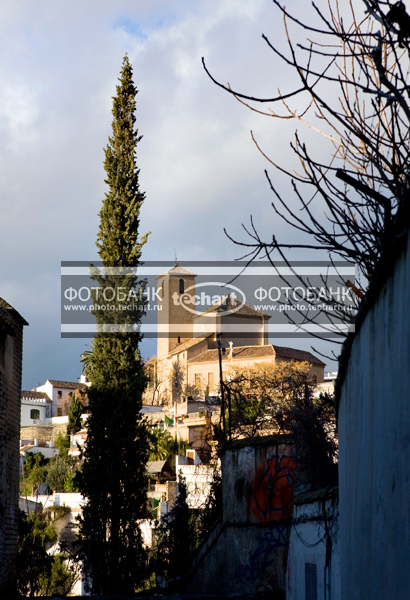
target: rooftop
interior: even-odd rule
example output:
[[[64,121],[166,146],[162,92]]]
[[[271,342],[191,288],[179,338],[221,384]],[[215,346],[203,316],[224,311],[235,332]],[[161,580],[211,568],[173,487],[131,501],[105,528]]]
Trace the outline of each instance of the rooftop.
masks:
[[[305,361],[321,365],[325,365],[325,363],[308,351],[273,345],[277,356],[281,357],[292,358],[299,361]]]
[[[77,389],[86,390],[88,389],[86,385],[82,383],[57,380],[52,380],[48,379],[47,381],[54,387],[57,387],[65,389]]]
[[[267,318],[271,318],[271,315],[255,309],[228,294],[219,301],[195,316],[195,318],[201,317],[209,313],[218,312],[228,312],[231,316],[235,315],[255,317],[259,317],[263,316]]]
[[[0,309],[4,309],[6,310],[15,317],[21,322],[23,326],[27,326],[28,324],[26,320],[6,301],[2,298],[0,296]]]
[[[263,357],[273,357],[275,354],[271,345],[259,346],[254,345],[252,346],[245,346],[233,347],[233,359],[242,360],[240,359]],[[218,360],[218,349],[211,349],[205,351],[189,360],[188,363],[210,362],[214,362]],[[229,359],[230,355],[230,349],[225,349],[225,354],[222,355],[223,360]]]
[[[209,334],[197,337],[178,345],[175,349],[170,352],[170,355],[174,355],[186,350],[196,345],[214,335],[214,333],[209,333]]]
[[[21,394],[21,400],[28,400],[42,402],[51,402],[51,400],[48,395],[44,392],[32,391],[23,391],[22,389]]]
[[[233,347],[233,360],[239,360],[251,358],[261,358],[265,357],[292,358],[298,361],[306,361],[315,364],[325,365],[322,361],[309,352],[292,348],[283,347],[269,344],[260,346],[256,345]],[[205,351],[189,360],[188,363],[213,362],[218,360],[218,349],[212,349]],[[230,355],[230,350],[225,348],[225,352],[222,356],[223,360],[229,359]]]
[[[174,266],[170,269],[155,279],[157,279],[158,280],[167,275],[176,276],[191,276],[196,277],[196,274],[182,267],[176,262]]]

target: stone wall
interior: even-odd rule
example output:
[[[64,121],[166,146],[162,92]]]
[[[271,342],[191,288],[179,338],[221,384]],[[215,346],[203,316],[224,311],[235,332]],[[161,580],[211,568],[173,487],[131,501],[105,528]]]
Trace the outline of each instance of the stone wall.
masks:
[[[67,424],[54,424],[46,425],[30,426],[22,427],[20,431],[20,439],[27,440],[32,440],[37,439],[44,442],[55,441],[55,440],[59,433],[66,435],[67,428]]]
[[[20,409],[21,375],[22,371],[22,336],[23,326],[27,324],[21,316],[2,300],[0,300],[0,597],[6,597],[13,592],[15,586],[18,518],[19,455]]]

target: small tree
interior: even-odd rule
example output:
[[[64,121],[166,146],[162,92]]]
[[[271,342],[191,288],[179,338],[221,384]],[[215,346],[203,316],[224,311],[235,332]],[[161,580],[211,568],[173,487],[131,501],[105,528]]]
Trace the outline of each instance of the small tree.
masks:
[[[86,405],[86,400],[84,392],[78,392],[74,394],[74,395],[68,409],[68,413],[67,434],[68,436],[81,430],[83,426],[81,417],[85,409]]]
[[[156,356],[154,356],[144,363],[144,371],[148,380],[146,390],[144,396],[144,404],[156,406],[163,406],[169,403],[168,376],[164,374],[164,361],[160,361]]]
[[[46,552],[57,539],[57,534],[52,515],[53,510],[36,512],[28,516],[23,511],[19,511],[18,545],[17,564],[17,588],[20,595],[25,596],[52,595],[56,594],[69,595],[78,577],[76,568],[65,554],[58,553],[51,556]]]
[[[336,485],[338,481],[337,454],[338,454],[335,417],[335,404],[333,395],[321,394],[315,397],[310,388],[306,384],[304,393],[293,397],[283,413],[283,427],[291,433],[298,465],[297,474],[297,481],[299,485],[304,485],[311,489],[316,489]]]
[[[232,424],[232,437],[252,437],[256,435],[287,433],[291,435],[298,464],[298,482],[313,489],[337,484],[337,441],[335,408],[333,396],[326,394],[315,394],[315,385],[309,373],[310,367],[309,363],[279,363],[272,365],[265,363],[251,369],[236,369],[236,373],[225,386],[231,400]]]
[[[37,489],[39,485],[46,482],[47,476],[47,466],[49,462],[41,452],[32,453],[27,451],[22,468],[22,473],[20,479],[20,495],[30,495]]]
[[[185,376],[183,368],[178,356],[172,365],[170,376],[172,391],[172,395],[174,403],[180,402],[183,393],[185,380]]]
[[[168,460],[169,455],[170,443],[172,439],[168,431],[159,429],[160,428],[155,428],[151,431],[150,438],[150,448],[149,459],[152,461]]]
[[[304,391],[306,385],[313,387],[313,381],[309,374],[311,366],[308,362],[286,363],[260,363],[247,368],[232,368],[229,381],[224,383],[227,397],[231,405],[231,433],[233,438],[246,436],[251,437],[258,435],[276,433],[282,429],[281,421],[284,410],[294,398],[301,395]]]
[[[156,555],[154,561],[154,567],[157,578],[159,576],[171,583],[183,577],[189,564],[190,557],[195,545],[194,521],[187,503],[187,489],[185,481],[182,478],[178,484],[178,496],[175,504],[156,531],[156,545],[155,543]]]

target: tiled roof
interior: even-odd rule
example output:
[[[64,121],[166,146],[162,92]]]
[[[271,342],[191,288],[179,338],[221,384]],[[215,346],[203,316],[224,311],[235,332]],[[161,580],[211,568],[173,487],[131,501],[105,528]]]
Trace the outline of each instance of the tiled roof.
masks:
[[[289,358],[293,358],[298,361],[305,361],[316,364],[325,365],[325,363],[316,357],[310,352],[291,348],[278,346],[274,345],[274,348],[277,356],[282,357]]]
[[[175,349],[170,352],[170,355],[174,355],[186,350],[192,347],[214,335],[213,333],[212,333],[207,334],[207,335],[194,338],[183,343],[178,345]]]
[[[162,407],[161,406],[143,405],[140,410],[140,414],[146,414],[159,413],[163,413],[164,411]]]
[[[0,296],[0,309],[2,308],[7,310],[9,311],[16,317],[20,320],[23,325],[28,325],[27,321],[6,301],[2,298]]]
[[[260,346],[254,345],[252,346],[242,346],[233,348],[233,358],[238,360],[243,359],[265,357],[273,357],[275,353],[274,353],[272,345],[268,345]],[[199,355],[189,360],[188,363],[207,362],[213,362],[218,360],[218,349],[212,349],[205,351]],[[225,359],[229,358],[230,350],[227,348],[222,356]]]
[[[186,269],[182,267],[177,263],[175,263],[175,265],[170,269],[155,279],[157,279],[157,280],[167,275],[193,276],[196,277],[195,273],[191,272]]]
[[[13,307],[6,301],[2,298],[0,298],[0,306],[1,308],[5,308],[11,310],[13,310]]]
[[[55,387],[57,387],[65,389],[78,389],[85,390],[88,388],[85,384],[77,382],[72,382],[56,380],[50,380],[49,378],[48,382],[52,384]]]
[[[32,400],[41,399],[45,399],[51,402],[51,400],[48,395],[44,392],[30,391],[23,391],[22,389],[21,394],[21,399],[34,399]]]
[[[251,358],[273,357],[275,355],[279,358],[292,358],[298,361],[306,361],[315,364],[325,365],[322,361],[309,352],[301,350],[273,345],[252,345],[248,346],[233,347],[233,359],[239,360]],[[189,360],[188,363],[213,362],[218,360],[218,349],[207,350]],[[228,359],[231,351],[227,348],[222,356],[223,360]]]
[[[167,460],[164,460],[160,461],[149,461],[147,464],[147,472],[150,474],[154,474],[166,472],[172,473],[174,472]]]

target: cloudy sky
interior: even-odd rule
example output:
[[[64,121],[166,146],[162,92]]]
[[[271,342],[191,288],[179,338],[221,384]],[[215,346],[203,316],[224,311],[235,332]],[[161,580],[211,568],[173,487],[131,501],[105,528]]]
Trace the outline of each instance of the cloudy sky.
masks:
[[[292,158],[289,146],[295,126],[289,122],[278,122],[249,111],[211,82],[201,66],[202,55],[216,78],[246,93],[272,96],[279,85],[283,91],[292,85],[292,74],[281,66],[261,38],[263,32],[276,42],[283,36],[281,19],[270,0],[135,0],[71,2],[24,0],[0,5],[0,245],[0,294],[28,320],[24,343],[23,389],[30,389],[50,379],[77,380],[81,371],[79,355],[86,348],[87,340],[60,339],[60,262],[72,260],[95,261],[99,211],[104,194],[103,150],[111,127],[111,104],[123,56],[128,52],[139,93],[137,99],[137,123],[143,138],[138,149],[141,189],[147,193],[141,217],[141,233],[152,232],[144,251],[144,260],[173,260],[176,251],[179,261],[233,259],[240,257],[242,251],[227,239],[222,228],[242,240],[241,226],[253,214],[257,227],[268,236],[283,226],[276,221],[270,207],[271,196],[263,171],[269,166],[250,140],[251,129],[270,156],[289,165]],[[144,356],[156,353],[154,341],[144,341]],[[290,183],[272,170],[272,174],[281,191]],[[275,341],[309,349],[307,340]],[[292,6],[305,6],[301,0],[294,0]]]

